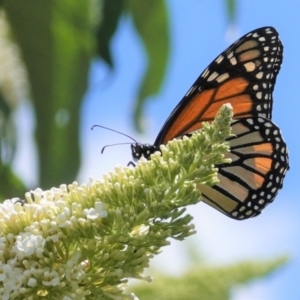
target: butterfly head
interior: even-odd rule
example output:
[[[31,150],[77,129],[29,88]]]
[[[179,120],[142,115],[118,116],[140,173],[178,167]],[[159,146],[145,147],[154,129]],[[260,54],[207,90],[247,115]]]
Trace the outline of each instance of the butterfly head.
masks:
[[[150,160],[150,155],[157,151],[160,151],[158,147],[154,145],[137,143],[133,143],[135,144],[131,144],[131,148],[132,156],[134,161],[138,161],[141,157],[147,158],[145,159]]]

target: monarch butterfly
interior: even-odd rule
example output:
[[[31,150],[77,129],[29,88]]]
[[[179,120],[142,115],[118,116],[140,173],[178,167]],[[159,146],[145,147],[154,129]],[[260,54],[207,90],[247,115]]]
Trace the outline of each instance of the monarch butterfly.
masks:
[[[143,156],[149,160],[152,153],[159,151],[159,146],[166,143],[174,138],[179,138],[201,128],[203,121],[212,121],[222,105],[229,102],[232,106],[235,120],[231,123],[233,133],[235,137],[228,139],[231,152],[227,155],[232,159],[232,163],[216,166],[219,168],[218,175],[220,183],[212,187],[198,185],[204,202],[228,216],[234,219],[241,220],[258,215],[265,206],[273,201],[282,184],[286,172],[289,168],[287,148],[278,127],[270,121],[272,113],[272,94],[276,80],[282,61],[283,46],[275,29],[271,27],[263,27],[250,32],[239,39],[218,56],[203,72],[198,78],[175,108],[161,129],[153,145],[136,143],[131,145],[133,159],[137,161]]]

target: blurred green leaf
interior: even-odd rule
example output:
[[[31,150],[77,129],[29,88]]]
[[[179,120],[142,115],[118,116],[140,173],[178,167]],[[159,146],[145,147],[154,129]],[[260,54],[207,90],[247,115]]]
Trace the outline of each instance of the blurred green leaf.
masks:
[[[14,197],[23,197],[26,191],[26,187],[23,183],[11,169],[11,164],[15,154],[16,148],[16,131],[15,124],[12,117],[12,109],[1,93],[0,94],[0,201]]]
[[[2,203],[4,199],[9,199],[15,197],[24,198],[24,195],[27,190],[27,189],[24,184],[18,176],[11,170],[10,166],[6,165],[0,163],[0,176],[1,180],[0,187],[0,202]]]
[[[13,110],[9,104],[4,98],[2,93],[0,91],[0,165],[3,164],[8,165],[12,162],[16,149],[16,130],[15,125],[13,121],[12,114]],[[2,179],[0,176],[0,180]]]
[[[142,131],[143,127],[143,111],[146,99],[151,96],[153,96],[159,92],[165,75],[170,45],[169,29],[167,8],[165,1],[143,1],[127,0],[126,4],[128,11],[132,17],[135,26],[143,42],[148,59],[148,66],[140,87],[134,109],[134,119],[135,125],[138,131]]]
[[[27,91],[28,83],[26,73],[22,59],[14,41],[12,40],[12,36],[8,20],[4,10],[1,6],[0,13],[0,41],[1,45],[0,66],[0,144],[0,167],[10,170],[10,166],[14,158],[17,146],[17,135],[14,114],[15,110],[23,97],[24,98],[28,96]],[[6,178],[0,178],[0,182],[5,182],[6,187],[11,185],[13,186],[15,182],[6,182],[10,178],[14,177],[6,175],[10,172],[0,172]],[[6,194],[5,197],[14,196],[10,194]]]
[[[101,19],[100,26],[99,26],[96,34],[98,53],[107,63],[111,67],[113,67],[113,62],[111,57],[110,44],[112,38],[117,29],[118,24],[124,8],[124,1],[122,0],[115,1],[107,0],[103,0],[102,3],[103,6],[100,19]]]
[[[3,95],[0,91],[0,105],[1,117],[0,119],[2,123],[2,118],[5,119],[6,119],[10,118],[12,111],[12,109],[8,102],[7,102],[3,96]]]
[[[33,104],[36,115],[36,138],[39,156],[40,183],[42,188],[46,188],[63,183],[68,183],[74,180],[80,166],[79,143],[79,131],[81,102],[87,87],[89,65],[93,52],[93,36],[90,19],[91,2],[87,1],[58,0],[52,1],[29,0],[25,1],[11,0],[3,2],[8,14],[15,37],[22,50],[23,57],[28,70],[31,87]]]
[[[223,267],[210,267],[195,263],[184,274],[176,276],[170,276],[159,274],[153,275],[154,279],[152,283],[143,283],[134,285],[131,290],[141,299],[146,300],[150,300],[154,299],[159,300],[179,300],[183,299],[196,300],[202,299],[217,300],[226,300],[231,298],[231,292],[233,288],[241,284],[245,284],[255,279],[265,277],[283,265],[287,262],[287,257],[280,257],[269,261],[255,262],[245,262]]]
[[[87,88],[88,73],[90,61],[98,43],[98,52],[109,65],[113,66],[109,45],[124,11],[128,12],[132,19],[135,27],[141,38],[148,60],[148,66],[140,86],[134,109],[134,121],[137,129],[141,132],[143,125],[143,112],[146,100],[158,93],[161,87],[166,70],[170,44],[166,1],[143,1],[125,0],[114,1],[104,0],[75,2],[71,0],[60,1],[56,0],[49,1],[33,0],[22,1],[14,0],[0,1],[8,16],[11,24],[14,37],[21,49],[23,58],[28,70],[31,87],[31,94],[36,117],[36,137],[38,153],[40,180],[41,187],[45,188],[74,180],[80,165],[79,134],[80,112],[82,98]],[[227,5],[230,18],[234,18],[236,4],[235,0],[227,0]],[[98,30],[95,35],[95,25],[99,23]]]
[[[226,0],[227,9],[227,13],[229,18],[230,23],[231,22],[235,21],[236,17],[236,0]]]

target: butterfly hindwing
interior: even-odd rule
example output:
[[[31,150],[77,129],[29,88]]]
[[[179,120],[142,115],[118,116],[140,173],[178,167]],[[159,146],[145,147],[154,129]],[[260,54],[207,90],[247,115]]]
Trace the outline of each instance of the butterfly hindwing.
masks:
[[[236,120],[232,123],[232,132],[235,136],[227,140],[230,142],[230,152],[227,157],[232,159],[232,163],[220,165],[218,175],[220,182],[216,185],[212,187],[198,185],[202,193],[203,201],[217,209],[232,218],[241,220],[258,215],[264,207],[273,201],[278,191],[282,186],[283,180],[288,169],[289,169],[288,156],[286,145],[282,138],[280,130],[274,123],[267,119],[259,117],[260,118],[247,118]]]

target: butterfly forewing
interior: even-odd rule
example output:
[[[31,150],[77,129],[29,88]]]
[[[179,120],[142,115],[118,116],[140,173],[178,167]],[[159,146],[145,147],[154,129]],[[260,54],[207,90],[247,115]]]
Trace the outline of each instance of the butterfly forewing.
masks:
[[[269,120],[264,118],[245,118],[237,120],[232,123],[232,132],[235,136],[229,139],[230,145],[230,152],[227,157],[232,159],[232,163],[220,165],[218,175],[220,182],[216,185],[212,187],[198,185],[202,193],[203,201],[232,218],[241,220],[258,215],[264,207],[273,201],[278,191],[282,186],[283,180],[289,167],[287,150],[286,145],[282,138],[279,128]]]
[[[226,103],[231,103],[233,107],[233,111],[236,118],[252,117],[255,116],[271,119],[272,109],[272,94],[277,75],[281,66],[282,60],[283,47],[276,30],[271,27],[264,27],[255,30],[245,35],[223,52],[206,68],[173,111],[161,130],[155,142],[155,145],[165,144],[171,139],[201,128],[201,122],[213,120],[216,114],[222,105]]]

